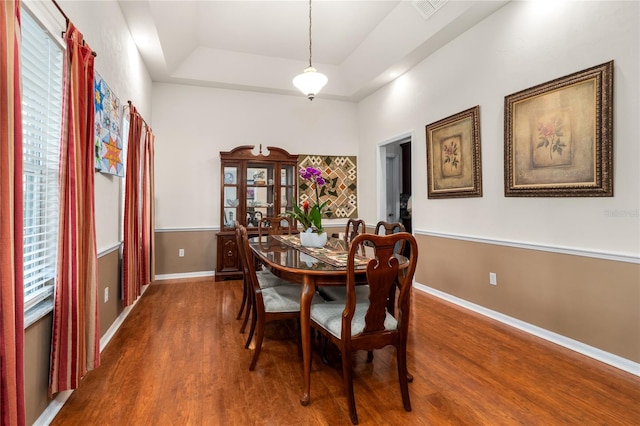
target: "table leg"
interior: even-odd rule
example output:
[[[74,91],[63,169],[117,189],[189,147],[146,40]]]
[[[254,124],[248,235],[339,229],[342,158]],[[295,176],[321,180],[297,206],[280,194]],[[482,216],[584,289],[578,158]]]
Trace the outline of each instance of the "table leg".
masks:
[[[303,358],[303,371],[304,378],[303,393],[300,400],[301,405],[305,406],[309,404],[310,400],[310,384],[311,362],[311,341],[310,318],[310,307],[313,296],[315,292],[315,284],[313,276],[305,275],[304,277],[300,305],[300,317],[301,335]]]

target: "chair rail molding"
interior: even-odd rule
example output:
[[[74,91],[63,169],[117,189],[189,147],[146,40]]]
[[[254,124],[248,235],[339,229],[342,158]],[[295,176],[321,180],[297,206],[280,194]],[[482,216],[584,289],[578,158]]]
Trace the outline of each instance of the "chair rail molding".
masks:
[[[493,239],[455,234],[442,233],[430,231],[418,230],[414,230],[415,235],[420,235],[459,240],[518,248],[579,256],[630,263],[640,264],[640,256],[632,256],[621,254],[591,251],[575,248],[545,245],[504,240]]]
[[[167,232],[189,232],[212,231],[219,231],[221,227],[217,226],[203,226],[199,227],[177,227],[155,228],[154,232],[158,233]]]

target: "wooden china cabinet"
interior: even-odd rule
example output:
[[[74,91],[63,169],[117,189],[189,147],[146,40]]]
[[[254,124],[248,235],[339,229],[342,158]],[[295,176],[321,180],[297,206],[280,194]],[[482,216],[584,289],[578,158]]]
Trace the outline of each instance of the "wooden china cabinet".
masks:
[[[261,217],[274,217],[291,209],[297,197],[297,157],[278,147],[267,147],[265,153],[260,144],[255,155],[255,147],[250,145],[237,147],[227,152],[220,152],[221,168],[220,213],[220,230],[217,235],[217,247],[216,280],[242,278],[241,261],[238,255],[234,224],[236,220],[247,228],[250,237],[257,235],[258,223]]]

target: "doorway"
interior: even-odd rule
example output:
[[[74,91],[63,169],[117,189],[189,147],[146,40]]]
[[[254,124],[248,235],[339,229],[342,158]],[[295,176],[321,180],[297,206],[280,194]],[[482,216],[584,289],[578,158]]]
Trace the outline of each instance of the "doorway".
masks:
[[[411,170],[411,135],[409,134],[381,144],[379,145],[381,164],[381,181],[379,187],[381,191],[380,198],[380,206],[379,217],[388,222],[401,222],[405,227],[408,232],[412,232],[412,223],[411,216],[407,207],[407,202],[412,193]]]

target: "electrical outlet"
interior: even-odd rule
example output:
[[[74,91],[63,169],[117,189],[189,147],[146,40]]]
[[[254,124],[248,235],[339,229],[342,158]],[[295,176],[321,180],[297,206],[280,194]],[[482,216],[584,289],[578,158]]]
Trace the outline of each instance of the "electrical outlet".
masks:
[[[109,289],[107,286],[104,290],[104,303],[107,303],[109,299]]]
[[[489,283],[492,285],[497,285],[497,277],[496,273],[490,272],[489,275]]]
[[[185,249],[181,248],[179,250],[179,257],[184,257],[184,250]]]

